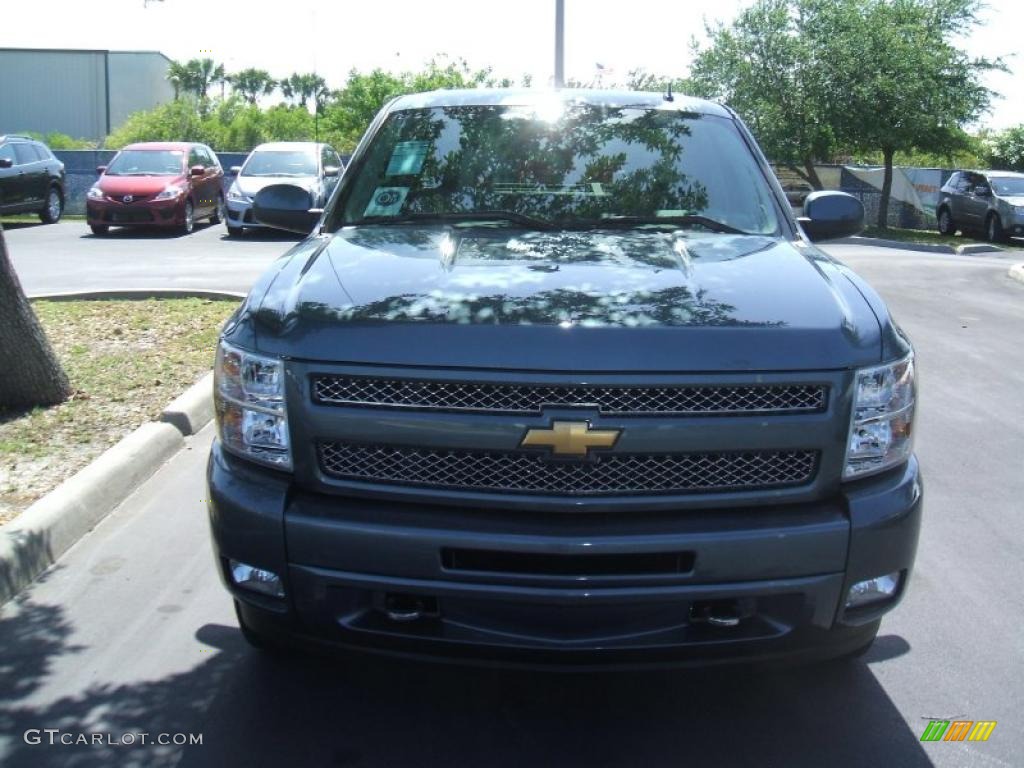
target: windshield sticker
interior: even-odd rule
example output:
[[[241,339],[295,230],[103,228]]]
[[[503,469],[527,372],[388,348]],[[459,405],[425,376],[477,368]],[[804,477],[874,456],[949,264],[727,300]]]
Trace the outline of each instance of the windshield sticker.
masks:
[[[377,187],[365,211],[363,216],[394,216],[399,214],[409,190],[407,187]]]
[[[418,175],[423,167],[426,157],[430,149],[430,142],[423,140],[397,142],[390,158],[385,174],[387,176],[395,176]]]

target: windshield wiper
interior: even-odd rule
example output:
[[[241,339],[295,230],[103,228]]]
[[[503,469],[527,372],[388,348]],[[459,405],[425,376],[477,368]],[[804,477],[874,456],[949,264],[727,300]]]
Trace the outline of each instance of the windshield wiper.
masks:
[[[675,227],[698,226],[717,233],[738,234],[752,234],[705,216],[693,214],[674,216],[616,216],[597,220],[583,221],[569,225],[574,228],[599,229],[626,229],[645,226],[671,226]]]
[[[477,222],[500,221],[518,224],[532,229],[547,230],[554,229],[555,225],[548,221],[509,211],[474,211],[454,213],[408,213],[395,216],[369,216],[354,222],[355,225],[376,224],[395,224],[434,221],[456,224],[467,222]]]

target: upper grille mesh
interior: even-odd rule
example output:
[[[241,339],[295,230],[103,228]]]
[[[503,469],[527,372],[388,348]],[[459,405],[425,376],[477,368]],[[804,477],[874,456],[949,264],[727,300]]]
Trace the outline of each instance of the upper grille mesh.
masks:
[[[801,485],[810,481],[816,470],[819,452],[811,450],[756,451],[733,453],[656,454],[609,454],[592,461],[552,461],[537,453],[433,449],[327,442],[317,445],[321,468],[328,476],[355,481],[474,491],[563,495],[602,495],[715,492]]]
[[[539,414],[544,406],[590,407],[609,415],[645,415],[652,414],[685,415],[792,413],[822,412],[827,406],[827,387],[815,384],[696,386],[619,386],[585,385],[563,386],[541,384],[499,383],[382,378],[342,375],[315,375],[312,380],[313,401],[326,405],[412,408],[518,414]]]

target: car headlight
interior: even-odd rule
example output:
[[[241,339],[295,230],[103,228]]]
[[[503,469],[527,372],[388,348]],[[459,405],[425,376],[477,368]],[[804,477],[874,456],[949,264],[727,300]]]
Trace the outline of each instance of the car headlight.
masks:
[[[251,202],[251,198],[248,196],[242,193],[236,181],[230,185],[227,195],[227,199],[242,202]]]
[[[155,196],[154,200],[163,200],[174,199],[181,195],[185,191],[183,187],[176,185],[170,185]]]
[[[105,196],[102,190],[97,186],[93,186],[88,190],[87,194],[87,198],[92,199],[103,199]]]
[[[292,469],[292,463],[285,397],[284,370],[282,360],[250,353],[221,341],[217,352],[214,380],[214,391],[218,433],[223,445],[232,452],[257,462],[280,469]]]
[[[843,477],[850,479],[881,471],[905,461],[911,455],[913,438],[913,421],[916,391],[913,353],[895,363],[857,370],[855,375],[853,404]]]

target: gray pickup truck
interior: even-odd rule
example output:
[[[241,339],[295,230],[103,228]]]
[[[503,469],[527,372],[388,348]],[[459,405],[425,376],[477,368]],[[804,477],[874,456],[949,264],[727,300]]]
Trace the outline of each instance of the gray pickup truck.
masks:
[[[812,241],[855,233],[864,221],[860,201],[838,192],[812,193],[797,221],[755,142],[735,113],[720,105],[678,96],[629,92],[472,90],[410,95],[389,102],[370,126],[324,211],[315,210],[306,191],[285,185],[267,186],[253,202],[257,220],[311,234],[269,268],[222,331],[214,371],[218,432],[208,465],[210,519],[217,562],[246,638],[260,648],[312,643],[406,655],[532,665],[702,664],[723,661],[849,657],[865,650],[908,585],[921,519],[922,485],[912,447],[915,390],[913,349],[875,292],[853,272],[814,247]]]

